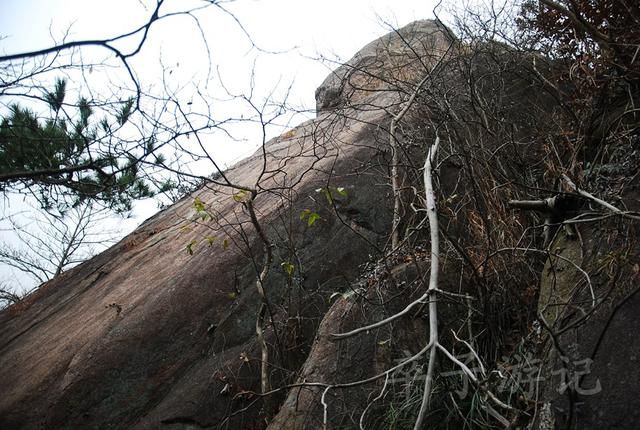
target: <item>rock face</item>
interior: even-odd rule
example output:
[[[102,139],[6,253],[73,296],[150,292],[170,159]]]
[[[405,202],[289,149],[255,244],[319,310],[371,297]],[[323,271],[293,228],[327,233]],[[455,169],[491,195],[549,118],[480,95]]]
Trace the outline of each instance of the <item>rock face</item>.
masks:
[[[419,21],[370,43],[325,80],[316,92],[317,118],[297,126],[197,191],[151,218],[114,247],[47,283],[23,301],[0,312],[0,429],[280,429],[413,428],[424,386],[424,357],[386,378],[384,372],[422,350],[429,340],[427,306],[418,305],[394,322],[339,342],[332,336],[394,315],[424,293],[429,277],[429,232],[425,221],[421,167],[428,147],[438,135],[442,141],[436,172],[441,245],[439,316],[442,346],[475,371],[481,383],[474,385],[443,352],[437,362],[438,373],[427,419],[429,428],[488,428],[505,427],[636,428],[639,369],[637,333],[638,236],[628,218],[603,217],[580,226],[580,241],[559,234],[544,251],[539,215],[509,211],[506,201],[549,197],[545,166],[565,154],[549,154],[549,137],[561,127],[548,116],[563,109],[548,90],[541,63],[532,71],[530,59],[495,43],[461,46],[446,28],[433,21]],[[265,250],[245,205],[248,197],[241,187],[257,188],[254,207],[274,256],[264,287],[268,301],[264,328],[269,350],[268,375],[273,391],[260,396],[261,347],[255,335],[260,298],[256,286]],[[402,149],[400,171],[402,188],[402,246],[389,250],[392,200],[389,141],[391,116],[405,108],[415,92],[415,100],[394,136]],[[638,210],[636,165],[624,158],[629,171],[615,180],[632,190],[621,195],[629,210]],[[522,380],[533,362],[545,378]],[[590,358],[594,373],[586,373],[574,363]],[[552,376],[564,376],[565,390],[559,394]],[[506,408],[491,399],[489,391],[512,407]],[[601,391],[587,395],[581,391],[595,388],[599,382]]]
[[[598,429],[603,428],[633,428],[640,420],[640,412],[635,401],[629,398],[638,394],[640,348],[636,336],[640,329],[640,322],[636,314],[640,304],[637,245],[630,245],[629,238],[636,234],[623,234],[625,227],[604,222],[596,230],[588,229],[582,230],[582,244],[561,234],[553,244],[560,257],[548,260],[543,273],[539,310],[544,314],[546,323],[556,332],[560,333],[555,340],[555,347],[547,349],[549,364],[540,378],[549,418],[556,428]],[[589,268],[587,276],[573,265],[574,260],[580,262],[579,267]],[[593,311],[590,305],[594,299],[603,303]],[[566,303],[582,303],[574,308]],[[625,256],[620,263],[617,254]]]
[[[0,313],[0,429],[65,428],[186,428],[227,423],[230,428],[263,428],[268,409],[245,391],[259,391],[259,350],[254,335],[258,297],[254,287],[262,248],[234,188],[209,185],[151,218],[109,250],[49,282],[19,304]],[[375,108],[323,115],[266,144],[265,148],[225,173],[232,183],[253,184],[266,159],[266,179],[259,184],[265,191],[255,201],[256,210],[274,242],[276,256],[266,288],[279,334],[267,327],[273,351],[287,371],[272,370],[273,384],[289,380],[305,358],[331,293],[343,291],[357,276],[360,266],[385,245],[390,221],[384,150],[380,127],[388,121],[384,109],[397,102],[397,96],[385,96]],[[446,37],[433,22],[422,22],[415,40],[446,45]],[[398,42],[393,34],[368,47],[361,59],[375,61],[375,46]],[[200,198],[215,219],[201,220],[194,209],[194,198]],[[399,53],[391,65],[384,61],[374,67],[391,70],[404,62],[416,61]],[[298,217],[306,208],[321,216],[312,226]],[[335,190],[339,187],[347,192],[328,201],[317,189]],[[285,263],[296,266],[291,278],[283,268]],[[339,99],[348,100],[349,94],[342,89]],[[246,407],[244,414],[229,413]],[[371,78],[367,85],[378,86]]]
[[[449,30],[435,21],[424,20],[414,22],[401,29],[392,32],[368,44],[347,62],[333,71],[317,89],[315,95],[317,112],[330,111],[350,105],[360,105],[371,103],[372,107],[382,108],[389,100],[384,93],[395,94],[405,86],[415,85],[416,77],[424,73],[425,64],[435,65],[448,49],[452,40]]]
[[[212,186],[199,191],[153,217],[112,248],[41,287],[35,294],[0,314],[0,377],[3,381],[0,398],[0,428],[158,428],[161,422],[174,422],[217,423],[224,420],[231,405],[250,405],[252,401],[232,400],[241,390],[258,390],[255,358],[260,356],[255,340],[255,324],[258,299],[255,289],[255,262],[262,249],[240,203],[233,199],[238,190]],[[331,292],[343,289],[356,275],[358,267],[385,239],[389,215],[378,197],[389,192],[380,173],[353,177],[352,171],[381,164],[370,143],[376,140],[376,129],[359,120],[340,123],[327,119],[303,124],[289,133],[293,137],[271,141],[266,147],[272,185],[295,185],[296,198],[291,202],[277,193],[256,199],[256,210],[274,238],[287,233],[291,237],[277,242],[277,258],[266,286],[277,322],[291,330],[280,340],[288,361],[299,362],[308,348],[309,336]],[[331,215],[327,204],[315,190],[329,184],[345,188],[351,197],[340,203],[341,219]],[[248,184],[262,167],[263,156],[255,155],[227,172],[229,180]],[[231,428],[259,428],[261,420],[258,409],[229,421]],[[289,261],[304,264],[304,279],[289,282],[280,264]],[[199,222],[193,204],[195,196],[207,205],[220,221]],[[322,217],[311,227],[299,220],[299,214],[310,205]],[[296,320],[282,321],[281,308],[294,301]],[[341,131],[332,133],[339,146],[320,137],[337,124]],[[373,125],[384,120],[380,111],[363,115]],[[185,248],[193,239],[198,241],[191,256]],[[207,238],[218,238],[209,246]]]

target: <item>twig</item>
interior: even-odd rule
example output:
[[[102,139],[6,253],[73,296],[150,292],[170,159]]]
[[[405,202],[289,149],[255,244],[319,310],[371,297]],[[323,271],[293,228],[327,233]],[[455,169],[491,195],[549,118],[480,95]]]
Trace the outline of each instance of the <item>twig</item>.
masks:
[[[511,251],[534,252],[541,253],[558,258],[574,266],[578,271],[582,273],[586,281],[589,288],[590,293],[592,300],[592,306],[595,307],[596,305],[596,299],[594,290],[591,281],[590,277],[587,272],[583,269],[576,263],[564,256],[545,250],[534,248],[524,248],[515,247],[511,248],[502,248],[497,250],[488,256],[485,260],[487,260],[493,256],[499,253],[507,251]]]
[[[404,309],[389,317],[375,323],[352,330],[348,332],[342,333],[337,333],[331,334],[332,337],[338,339],[343,339],[351,337],[363,332],[367,332],[374,329],[378,328],[390,323],[399,318],[407,314],[411,309],[417,305],[426,303],[426,301],[429,295],[429,292],[427,292],[409,304]]]
[[[333,386],[330,385],[325,388],[321,397],[321,403],[323,406],[323,430],[327,430],[328,412],[328,406],[325,400],[326,395]]]
[[[582,196],[587,198],[612,211],[615,213],[622,215],[625,215],[625,213],[619,209],[605,201],[598,198],[594,196],[590,193],[577,187],[577,186],[566,174],[562,174],[562,179],[567,183],[570,188]]]
[[[392,241],[392,251],[398,247],[399,241],[400,207],[401,203],[398,165],[399,167],[399,150],[398,139],[396,136],[396,124],[401,121],[413,104],[419,92],[430,77],[433,70],[430,70],[416,86],[411,96],[401,111],[393,117],[391,121],[389,135],[391,152],[392,156],[391,169],[391,175],[392,189],[394,197],[394,202],[391,237]]]
[[[387,374],[385,378],[384,384],[378,396],[374,398],[371,402],[369,402],[362,413],[360,418],[359,423],[360,430],[365,430],[364,425],[364,420],[366,413],[371,406],[377,401],[381,399],[384,395],[385,394],[389,379],[389,374]]]
[[[566,174],[562,174],[562,179],[566,182],[569,187],[581,196],[591,200],[600,205],[608,209],[614,213],[623,217],[635,220],[640,220],[640,216],[636,212],[624,211],[621,210],[609,203],[601,199],[596,197],[590,193],[584,190],[579,188]]]
[[[396,250],[400,242],[399,237],[400,213],[401,200],[398,167],[400,162],[399,157],[399,142],[396,136],[396,126],[403,118],[413,105],[419,93],[427,81],[431,78],[434,71],[443,61],[452,47],[454,42],[451,42],[444,54],[440,57],[417,85],[402,109],[392,118],[389,131],[390,141],[389,140],[392,155],[391,170],[391,174],[392,190],[394,198],[394,203],[391,238],[392,242],[392,250]]]
[[[485,374],[486,376],[486,371],[483,364],[478,355],[474,349],[469,342],[466,341],[459,338],[456,334],[454,330],[451,330],[452,334],[456,340],[465,344],[478,363],[480,367],[480,370],[484,377]]]

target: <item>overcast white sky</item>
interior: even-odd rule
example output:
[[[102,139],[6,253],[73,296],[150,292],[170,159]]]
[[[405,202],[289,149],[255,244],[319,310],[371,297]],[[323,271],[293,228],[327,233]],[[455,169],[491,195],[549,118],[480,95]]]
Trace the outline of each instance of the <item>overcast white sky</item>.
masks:
[[[432,17],[432,1],[426,0],[237,0],[223,4],[237,17],[260,47],[273,51],[293,50],[284,55],[274,56],[266,60],[270,66],[268,71],[261,71],[263,77],[295,74],[299,89],[306,88],[307,97],[312,97],[314,88],[327,74],[327,68],[310,60],[304,62],[300,55],[315,56],[319,54],[330,57],[336,54],[345,61],[365,44],[389,31],[380,21],[380,17],[392,24],[402,26],[414,20]],[[6,38],[0,42],[0,51],[10,53],[49,47],[53,40],[60,41],[65,34],[67,40],[107,37],[123,33],[144,22],[150,13],[150,8],[143,5],[154,1],[124,0],[1,0],[0,5],[0,34]],[[157,62],[157,48],[162,49],[163,60],[168,65],[174,60],[183,61],[183,67],[204,65],[205,58],[201,58],[202,40],[192,23],[187,18],[176,18],[153,27],[148,50],[140,58]],[[213,8],[202,15],[203,30],[214,57],[214,63],[230,68],[240,58],[253,58],[250,46],[231,18],[220,11]],[[167,0],[163,9],[167,11],[190,4],[198,5],[204,2],[195,0]]]
[[[240,92],[247,91],[252,69],[255,63],[255,86],[258,98],[277,87],[281,92],[293,82],[290,102],[310,110],[314,108],[314,91],[336,64],[314,60],[320,56],[345,62],[364,45],[390,30],[382,21],[395,26],[403,26],[414,20],[432,18],[433,0],[237,0],[223,4],[242,24],[255,43],[264,50],[283,52],[276,55],[257,52],[232,17],[214,7],[199,15],[202,34],[193,21],[184,17],[166,20],[153,27],[144,49],[132,62],[143,83],[152,85],[161,78],[163,69],[172,69],[172,84],[187,91],[207,86],[210,93],[216,94],[215,80],[208,80],[210,60],[230,90]],[[110,37],[128,32],[146,21],[155,4],[153,0],[0,0],[0,54],[9,54],[47,48],[55,42]],[[250,133],[242,136],[247,142],[222,145],[218,156],[221,163],[227,166],[252,152],[258,144]],[[132,219],[120,223],[125,234],[156,210],[153,202],[138,204]],[[196,0],[167,0],[162,10],[184,9],[191,4],[197,6],[205,2]],[[0,280],[23,283],[26,288],[28,282],[0,265]],[[89,55],[108,56],[106,52],[93,51]],[[0,113],[9,101],[0,99]],[[5,215],[13,209],[3,202]],[[207,57],[204,40],[208,44],[211,58]],[[304,117],[295,117],[292,122],[300,122]],[[0,231],[6,241],[9,233]]]

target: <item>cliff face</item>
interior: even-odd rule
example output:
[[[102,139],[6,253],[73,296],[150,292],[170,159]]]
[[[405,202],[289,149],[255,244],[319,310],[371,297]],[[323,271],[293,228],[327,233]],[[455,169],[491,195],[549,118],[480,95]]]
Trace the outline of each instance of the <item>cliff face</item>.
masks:
[[[0,381],[0,428],[158,428],[161,422],[216,424],[227,420],[231,428],[261,428],[265,420],[254,395],[233,397],[243,391],[259,391],[259,348],[254,337],[258,299],[255,284],[262,247],[235,190],[210,184],[153,217],[112,248],[46,284],[22,302],[0,313]],[[266,179],[260,183],[264,191],[255,201],[256,211],[276,247],[272,273],[265,287],[279,334],[267,328],[274,351],[285,370],[272,369],[273,386],[290,379],[308,352],[313,335],[332,293],[345,290],[358,273],[359,266],[384,246],[389,229],[388,188],[380,127],[388,121],[385,109],[397,104],[397,95],[386,95],[380,99],[368,93],[366,97],[375,102],[368,108],[323,113],[266,144],[265,148],[225,173],[232,183],[252,184],[266,161]],[[443,36],[432,22],[422,22],[418,24],[422,43],[443,43]],[[199,198],[216,220],[198,218],[193,199]],[[307,208],[321,217],[311,225],[298,217]],[[331,203],[318,189],[332,190],[337,197]],[[368,78],[367,85],[382,87],[381,80]],[[283,262],[296,266],[290,278]],[[229,413],[245,407],[249,410],[233,416]],[[192,245],[193,256],[185,248],[195,239],[198,243]],[[345,197],[335,194],[337,188],[344,189]],[[401,57],[392,67],[404,67]]]
[[[482,388],[472,385],[446,358],[440,358],[436,392],[429,417],[434,428],[469,424],[476,429],[492,425],[561,422],[581,397],[557,396],[556,386],[539,379],[532,395],[521,378],[525,356],[539,360],[541,372],[551,372],[569,344],[572,362],[593,357],[593,372],[583,381],[573,368],[568,370],[574,388],[591,387],[601,378],[601,397],[589,397],[589,412],[580,416],[580,425],[599,425],[631,411],[624,399],[640,394],[632,383],[615,389],[617,380],[636,381],[639,370],[629,364],[639,348],[626,329],[636,308],[637,238],[632,227],[609,226],[618,236],[594,234],[602,225],[586,224],[582,241],[562,246],[562,231],[554,243],[560,258],[546,260],[548,251],[526,252],[544,246],[535,226],[542,223],[538,216],[508,210],[507,200],[531,198],[532,190],[544,190],[546,150],[538,138],[557,126],[546,116],[560,108],[524,60],[499,44],[461,47],[445,28],[431,21],[420,21],[375,41],[329,76],[316,92],[318,118],[295,127],[225,173],[231,184],[260,184],[254,204],[258,219],[271,243],[274,257],[264,287],[268,301],[264,328],[270,354],[268,373],[273,392],[260,396],[260,346],[256,339],[256,320],[260,297],[256,289],[264,249],[247,209],[245,192],[213,182],[153,217],[109,250],[47,283],[22,302],[0,312],[0,429],[151,428],[359,428],[410,428],[420,405],[424,358],[389,378],[373,378],[421,350],[427,344],[428,316],[423,305],[392,323],[340,342],[331,336],[393,315],[423,293],[428,279],[428,229],[425,223],[421,166],[428,146],[438,133],[443,142],[437,170],[442,259],[440,319],[443,343],[482,376]],[[401,144],[402,245],[392,252],[388,246],[393,198],[390,182],[389,122],[416,93],[415,99],[394,138]],[[625,332],[624,346],[604,364],[602,344],[614,350]],[[487,387],[512,407],[503,409],[487,400]],[[625,250],[609,258],[597,249],[605,244]],[[591,332],[594,323],[605,336],[575,339]],[[557,331],[545,336],[540,321]],[[574,247],[585,244],[580,262]],[[414,91],[419,81],[427,82],[420,92]],[[635,193],[622,196],[637,202]]]
[[[3,381],[0,399],[0,428],[156,428],[162,420],[186,415],[199,422],[221,422],[234,405],[248,405],[252,402],[232,399],[241,390],[256,390],[256,357],[260,356],[255,340],[255,325],[258,300],[254,285],[261,247],[240,202],[233,198],[239,191],[211,185],[154,216],[112,248],[45,285],[21,303],[0,314],[0,377]],[[256,210],[273,235],[283,235],[267,289],[277,321],[288,328],[280,340],[288,361],[296,364],[304,357],[313,328],[326,305],[327,294],[345,287],[372,251],[372,244],[382,245],[389,215],[377,197],[388,192],[379,172],[358,176],[350,175],[355,169],[381,164],[374,148],[375,126],[383,120],[381,112],[366,112],[354,120],[319,119],[292,129],[290,138],[273,140],[265,148],[271,174],[269,185],[295,186],[293,200],[279,193],[265,194],[256,200]],[[329,210],[314,190],[334,183],[354,194],[340,209],[343,219],[325,214]],[[264,156],[258,153],[227,172],[229,180],[248,184],[262,167]],[[280,264],[286,261],[304,264],[304,277],[291,285]],[[261,421],[256,410],[232,421],[232,428],[248,428]],[[199,221],[193,204],[197,196],[218,220]],[[311,228],[297,217],[308,206],[322,216]],[[287,321],[280,309],[292,301],[297,307]],[[193,240],[199,241],[190,256],[185,247]],[[337,126],[340,132],[331,131],[331,142],[321,136]],[[310,198],[320,201],[316,208]],[[295,261],[290,250],[297,250]]]

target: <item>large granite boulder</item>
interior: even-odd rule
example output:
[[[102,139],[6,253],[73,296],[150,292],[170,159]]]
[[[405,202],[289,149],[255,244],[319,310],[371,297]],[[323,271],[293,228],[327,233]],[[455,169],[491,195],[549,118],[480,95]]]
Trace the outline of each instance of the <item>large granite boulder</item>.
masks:
[[[262,428],[278,401],[263,402],[250,393],[259,390],[260,351],[254,335],[259,298],[254,287],[263,248],[234,188],[209,184],[148,220],[112,248],[47,283],[18,304],[0,312],[0,429],[183,428],[227,423],[230,428]],[[390,190],[386,177],[385,124],[389,121],[385,109],[398,102],[398,96],[381,93],[374,108],[362,110],[343,106],[342,113],[329,113],[294,128],[224,173],[235,184],[253,184],[260,173],[265,173],[254,207],[274,246],[274,262],[265,288],[270,302],[270,313],[267,334],[275,362],[271,374],[274,387],[292,380],[307,355],[317,327],[333,292],[344,290],[357,277],[360,265],[379,253],[387,239],[390,220],[389,208]],[[395,45],[401,44],[393,33],[368,46],[357,58],[359,69],[365,62],[386,77],[395,74],[397,61],[414,62]],[[447,37],[433,22],[423,22],[399,31],[416,51],[423,52]],[[392,63],[375,63],[384,46],[393,48]],[[203,219],[193,206],[196,198],[206,206],[210,218]],[[306,209],[320,215],[313,225],[299,217]],[[334,190],[335,199],[328,199],[319,190]],[[350,75],[365,79],[364,69]],[[407,70],[402,70],[404,80],[411,80]]]
[[[333,71],[316,90],[316,112],[329,111],[351,105],[381,107],[390,100],[385,94],[396,98],[397,92],[409,91],[416,81],[416,76],[423,76],[425,68],[433,67],[448,51],[454,39],[449,30],[440,23],[432,20],[421,20],[412,23],[371,42],[359,51],[356,55]]]

